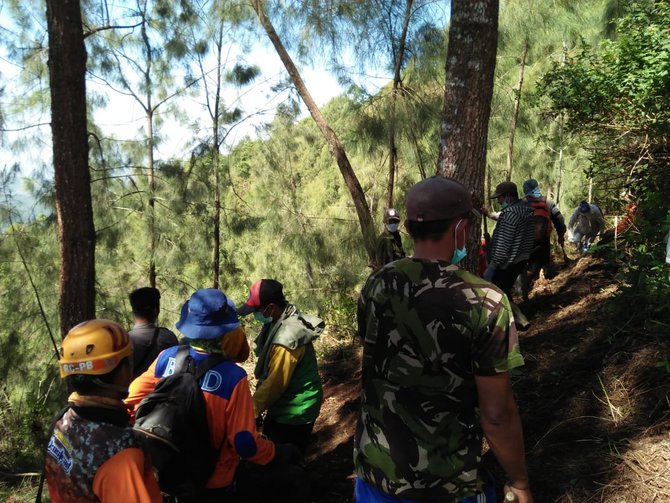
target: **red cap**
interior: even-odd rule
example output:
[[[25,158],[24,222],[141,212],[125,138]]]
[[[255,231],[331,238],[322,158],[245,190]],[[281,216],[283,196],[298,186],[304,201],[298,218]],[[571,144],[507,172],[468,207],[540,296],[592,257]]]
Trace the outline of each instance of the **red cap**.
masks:
[[[247,301],[243,304],[237,307],[237,314],[244,316],[259,310],[263,307],[273,303],[279,304],[285,301],[282,284],[276,280],[270,279],[262,279],[255,282],[250,288]]]

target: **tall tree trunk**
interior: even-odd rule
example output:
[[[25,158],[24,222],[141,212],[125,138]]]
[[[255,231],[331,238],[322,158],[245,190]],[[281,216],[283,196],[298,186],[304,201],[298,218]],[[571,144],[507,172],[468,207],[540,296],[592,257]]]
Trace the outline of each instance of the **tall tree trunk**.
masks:
[[[76,324],[95,317],[95,244],[96,240],[92,209],[88,152],[85,78],[87,56],[84,43],[80,5],[79,0],[46,0],[49,41],[49,56],[48,60],[51,100],[54,174],[60,250],[60,327],[62,337]]]
[[[252,5],[258,16],[259,20],[283,63],[295,87],[327,142],[340,170],[351,196],[356,209],[363,238],[364,245],[370,260],[374,260],[374,250],[375,244],[374,227],[369,207],[366,200],[364,192],[347,156],[344,147],[335,133],[329,125],[314,101],[290,56],[283,45],[266,13],[264,0],[252,0]]]
[[[496,60],[499,0],[452,0],[446,72],[445,96],[441,127],[441,145],[438,163],[438,174],[455,178],[471,190],[475,206],[482,206],[483,198],[488,126],[493,89],[493,80]],[[472,246],[464,267],[476,271],[481,233],[479,218],[472,222],[469,240]]]
[[[155,194],[154,151],[154,131],[153,122],[154,110],[152,101],[153,83],[151,75],[153,60],[151,42],[147,33],[146,2],[143,11],[143,21],[141,25],[141,32],[147,60],[147,65],[144,71],[144,83],[147,100],[145,108],[146,119],[147,137],[148,184],[149,200],[149,207],[148,228],[150,244],[149,277],[150,286],[156,288],[156,270],[155,257],[157,236],[156,235]]]
[[[560,113],[558,126],[559,130],[559,150],[558,169],[556,189],[556,205],[560,205],[561,188],[562,182],[564,155],[564,117],[563,112]],[[563,44],[561,64],[564,66],[567,58],[567,44],[564,40]]]
[[[401,81],[401,73],[405,50],[406,38],[411,15],[411,11],[413,0],[407,0],[402,31],[395,60],[394,75],[392,86],[390,127],[389,142],[389,170],[387,188],[387,208],[393,207],[393,196],[397,166],[396,125],[396,119],[395,114],[398,91]]]
[[[511,181],[513,169],[513,152],[515,132],[518,120],[524,75],[528,44],[526,40],[523,46],[520,65],[520,74],[517,88],[515,92],[515,97],[510,134],[508,145],[507,160],[507,171],[506,180]]]
[[[149,216],[148,221],[150,244],[149,281],[151,287],[156,288],[156,266],[155,262],[156,242],[157,238],[156,233],[155,199],[154,144],[153,119],[153,112],[150,107],[147,116],[147,143],[148,165],[148,180],[149,202]]]
[[[213,288],[219,288],[220,279],[221,233],[220,229],[221,213],[220,153],[220,149],[219,128],[221,115],[219,110],[221,97],[222,75],[222,70],[223,66],[222,57],[223,23],[219,24],[216,46],[217,52],[216,87],[213,113],[211,114],[212,122],[212,155],[213,167],[215,175],[214,200],[214,239],[213,262]]]

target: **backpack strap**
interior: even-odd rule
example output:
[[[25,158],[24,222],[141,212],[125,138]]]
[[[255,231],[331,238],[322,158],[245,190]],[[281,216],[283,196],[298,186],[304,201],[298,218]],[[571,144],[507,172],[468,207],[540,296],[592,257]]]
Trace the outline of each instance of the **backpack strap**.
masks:
[[[154,348],[156,348],[158,336],[159,335],[160,327],[155,327],[154,333],[151,340],[150,344],[145,350],[145,352],[141,361],[137,366],[137,368],[143,368],[148,363],[147,361],[149,357],[152,353]]]
[[[187,345],[180,345],[175,356],[175,369],[174,373],[187,372],[193,373],[197,381],[215,366],[226,359],[222,354],[214,353],[210,353],[201,363],[196,366],[194,359],[190,354],[190,347]]]
[[[49,454],[46,454],[48,447],[49,442],[55,428],[56,423],[61,419],[70,408],[71,404],[68,403],[65,407],[58,412],[52,421],[51,425],[48,431],[47,440],[47,445],[45,448],[45,457],[44,466],[40,478],[37,492],[35,500],[35,503],[41,503],[41,498],[43,490],[45,478],[46,478],[46,456]]]
[[[207,356],[207,358],[198,365],[196,369],[195,376],[198,381],[202,376],[203,376],[210,370],[218,364],[227,359],[223,355],[216,353],[212,353]]]
[[[194,373],[195,369],[195,364],[193,359],[190,355],[190,347],[187,345],[180,345],[175,356],[175,368],[174,373],[189,372]]]

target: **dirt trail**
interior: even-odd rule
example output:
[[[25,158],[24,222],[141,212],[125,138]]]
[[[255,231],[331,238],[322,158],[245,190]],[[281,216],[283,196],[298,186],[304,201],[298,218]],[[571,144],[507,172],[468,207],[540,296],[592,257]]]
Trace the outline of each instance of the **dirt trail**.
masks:
[[[647,502],[670,503],[670,342],[662,323],[645,327],[632,326],[631,322],[610,321],[634,318],[608,311],[611,298],[617,294],[613,270],[599,258],[585,257],[565,268],[551,281],[539,280],[529,298],[521,307],[531,321],[531,327],[519,335],[526,366],[513,374],[513,384],[524,427],[528,466],[537,503],[580,503],[595,502],[628,503]],[[308,457],[310,471],[317,479],[321,503],[347,503],[353,491],[352,441],[357,416],[360,380],[360,351],[352,351],[347,357],[327,364],[323,369],[325,403],[315,429],[315,442]]]

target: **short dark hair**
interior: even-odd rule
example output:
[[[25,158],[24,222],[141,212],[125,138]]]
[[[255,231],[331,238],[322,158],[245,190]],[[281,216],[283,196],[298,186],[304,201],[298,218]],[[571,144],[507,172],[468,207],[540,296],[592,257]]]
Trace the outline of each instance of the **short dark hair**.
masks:
[[[153,321],[155,320],[155,312],[160,306],[160,293],[158,289],[151,287],[143,287],[132,291],[129,295],[129,299],[131,306],[132,312],[137,316]]]
[[[408,232],[414,241],[439,241],[447,231],[454,220],[455,219],[444,219],[424,222],[408,220],[406,226]]]
[[[94,396],[100,394],[101,386],[95,380],[108,384],[112,384],[116,377],[117,372],[125,365],[129,365],[131,360],[126,356],[113,370],[105,374],[98,375],[82,374],[75,374],[66,377],[66,381],[71,388],[79,394],[83,396]]]

